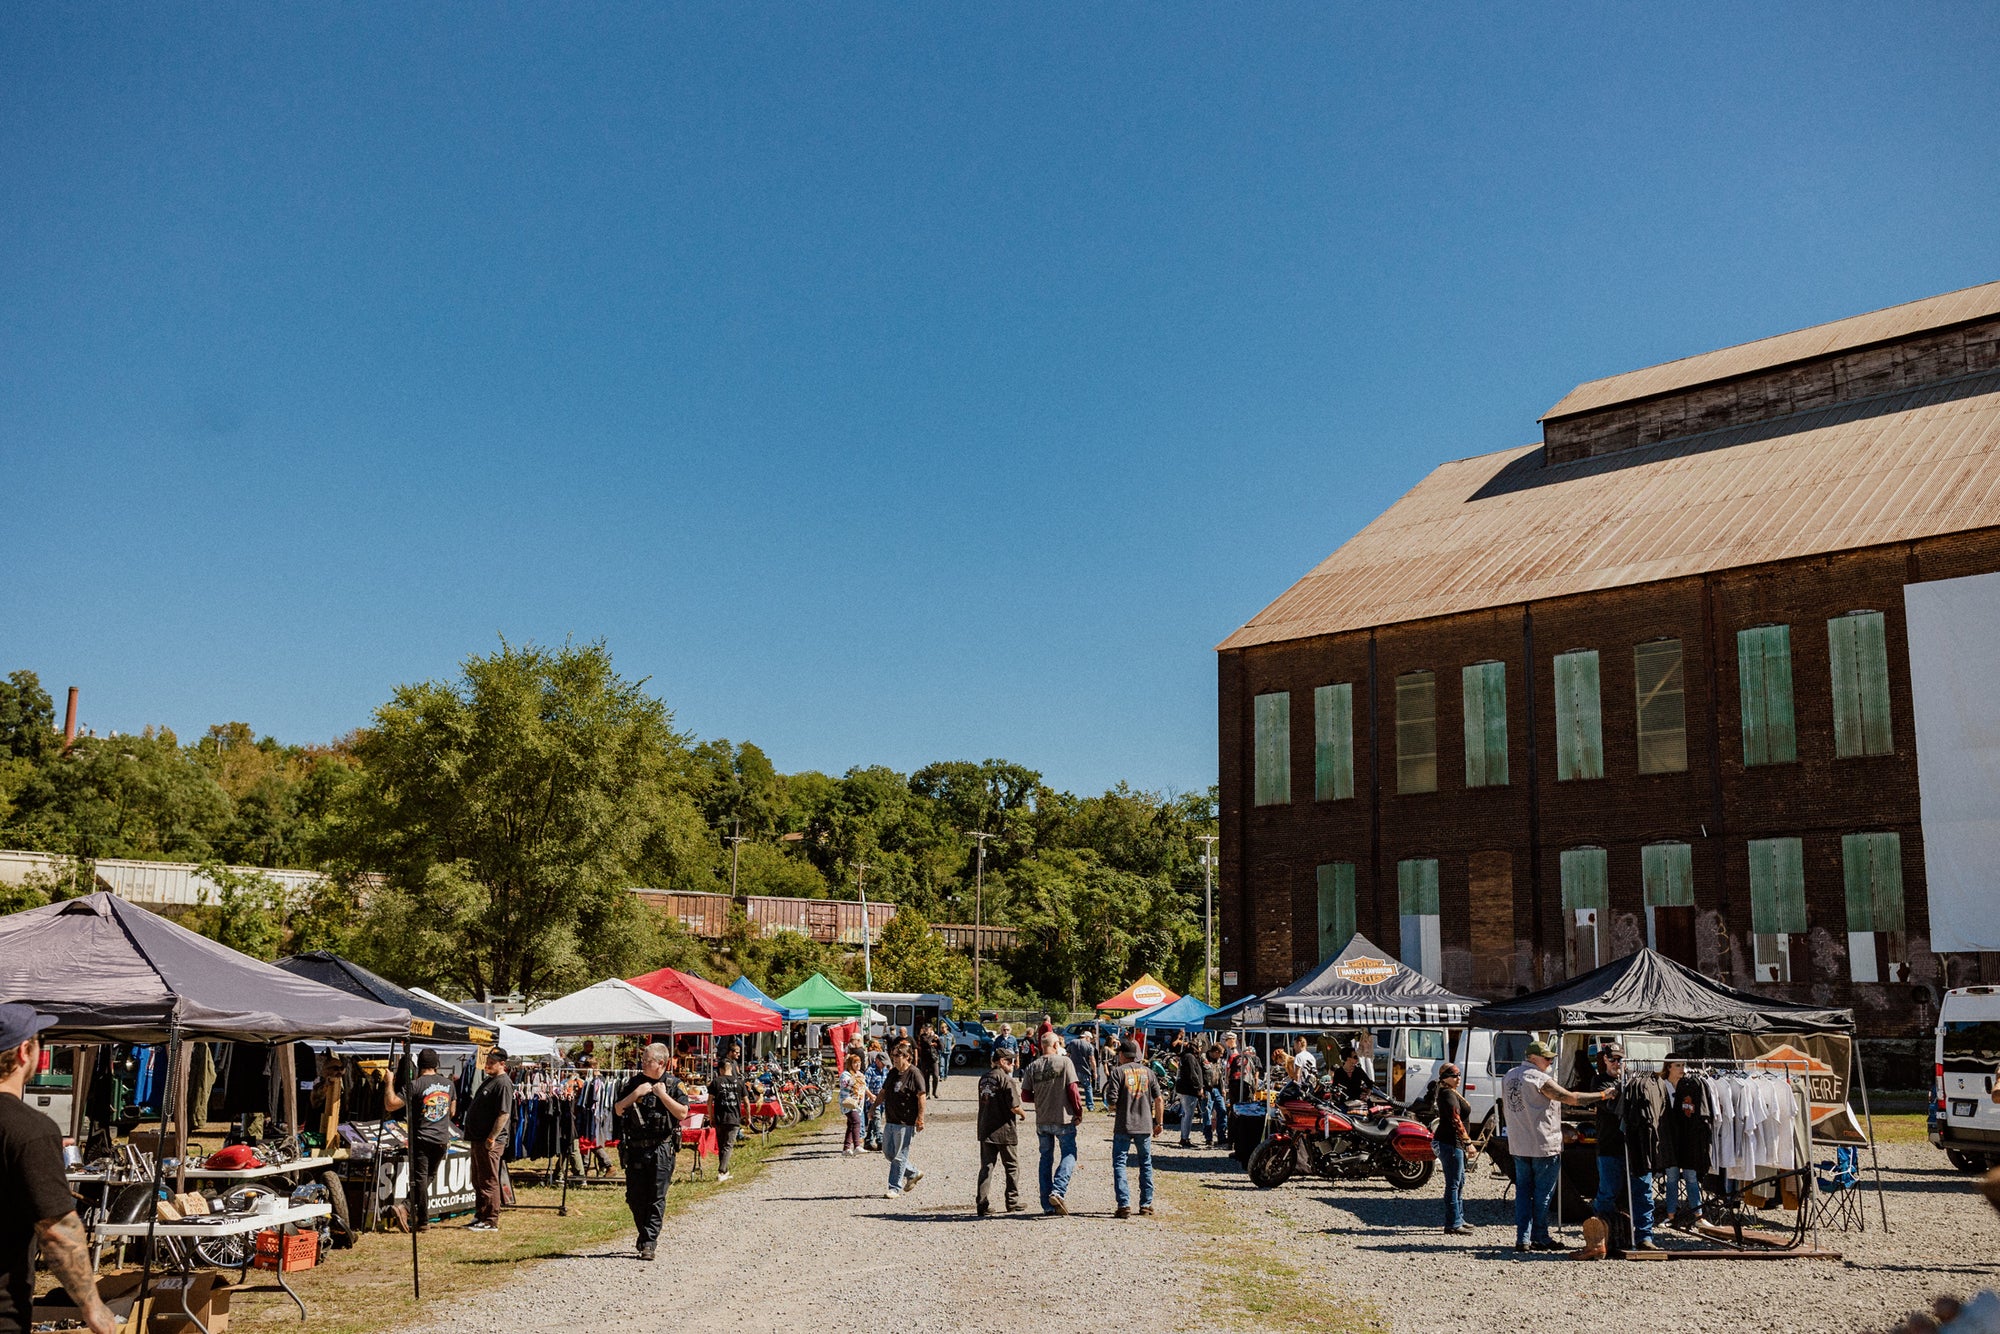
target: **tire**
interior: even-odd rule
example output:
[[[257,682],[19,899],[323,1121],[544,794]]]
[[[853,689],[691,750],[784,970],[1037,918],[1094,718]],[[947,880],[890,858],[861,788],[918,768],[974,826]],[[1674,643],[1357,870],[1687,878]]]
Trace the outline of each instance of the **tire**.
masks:
[[[952,1066],[956,1068],[964,1068],[971,1063],[969,1052],[963,1048],[954,1048],[951,1059]]]
[[[752,1131],[761,1135],[767,1135],[778,1126],[778,1119],[773,1117],[752,1115],[746,1118],[745,1125]]]
[[[1389,1162],[1384,1166],[1383,1177],[1391,1186],[1403,1190],[1414,1190],[1422,1188],[1432,1176],[1436,1166],[1435,1158],[1414,1162],[1391,1154]]]
[[[1985,1171],[1987,1167],[1987,1160],[1955,1149],[1945,1149],[1946,1156],[1951,1165],[1960,1173],[1975,1174]]]
[[[255,1252],[255,1233],[240,1233],[234,1235],[198,1240],[195,1246],[197,1256],[205,1263],[216,1268],[240,1268]],[[253,1207],[257,1199],[274,1195],[279,1192],[260,1184],[252,1183],[230,1190],[223,1198],[223,1208],[230,1212],[243,1212]]]
[[[1271,1189],[1285,1184],[1296,1172],[1296,1163],[1292,1145],[1289,1141],[1267,1140],[1251,1154],[1247,1168],[1251,1180],[1259,1189]]]

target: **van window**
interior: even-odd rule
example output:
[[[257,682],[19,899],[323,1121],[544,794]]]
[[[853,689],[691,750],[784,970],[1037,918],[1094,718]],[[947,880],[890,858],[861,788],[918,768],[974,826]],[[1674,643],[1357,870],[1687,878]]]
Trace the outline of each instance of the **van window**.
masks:
[[[2000,1072],[2000,1021],[1950,1021],[1943,1025],[1941,1064],[1946,1072],[1987,1074]]]
[[[1445,1033],[1441,1030],[1412,1029],[1409,1034],[1408,1060],[1432,1060],[1441,1061],[1445,1059]]]
[[[1526,1048],[1533,1039],[1531,1034],[1519,1032],[1500,1032],[1493,1035],[1491,1067],[1494,1074],[1501,1075],[1521,1064],[1525,1059]]]

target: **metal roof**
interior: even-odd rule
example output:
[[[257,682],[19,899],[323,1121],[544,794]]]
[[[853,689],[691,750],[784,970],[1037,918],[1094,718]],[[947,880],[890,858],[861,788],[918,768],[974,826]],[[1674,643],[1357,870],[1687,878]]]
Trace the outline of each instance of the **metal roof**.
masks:
[[[1539,445],[1444,464],[1219,646],[1233,649],[2000,525],[2000,372],[1983,372],[1872,398],[1547,467]]]
[[[1570,416],[1892,340],[2000,314],[2000,280],[1580,384],[1545,414],[1542,421]]]

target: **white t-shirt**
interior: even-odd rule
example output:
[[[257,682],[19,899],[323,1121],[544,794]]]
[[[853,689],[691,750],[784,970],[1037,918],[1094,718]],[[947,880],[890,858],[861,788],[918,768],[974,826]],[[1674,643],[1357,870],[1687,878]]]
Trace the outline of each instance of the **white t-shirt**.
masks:
[[[1502,1099],[1510,1154],[1516,1157],[1556,1157],[1562,1149],[1561,1122],[1561,1104],[1552,1097],[1544,1096],[1544,1089],[1557,1083],[1550,1074],[1525,1061],[1506,1074],[1502,1083]]]
[[[1295,1077],[1302,1079],[1306,1077],[1317,1073],[1317,1058],[1311,1050],[1307,1050],[1293,1053],[1293,1062],[1296,1073]]]

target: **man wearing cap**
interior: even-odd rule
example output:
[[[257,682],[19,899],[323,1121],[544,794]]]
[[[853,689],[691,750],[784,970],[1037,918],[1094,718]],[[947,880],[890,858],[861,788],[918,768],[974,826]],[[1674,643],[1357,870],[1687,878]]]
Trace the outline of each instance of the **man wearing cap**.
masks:
[[[1602,1098],[1596,1114],[1597,1190],[1591,1212],[1607,1226],[1612,1254],[1620,1254],[1628,1235],[1635,1250],[1659,1250],[1652,1238],[1653,1199],[1650,1149],[1641,1145],[1628,1146],[1625,1123],[1626,1104],[1621,1095],[1625,1056],[1621,1044],[1605,1041],[1599,1049],[1592,1085]],[[1632,1209],[1629,1223],[1619,1218],[1618,1204],[1622,1195]]]
[[[1117,1217],[1123,1220],[1131,1215],[1129,1189],[1125,1172],[1127,1153],[1137,1150],[1140,1193],[1139,1212],[1143,1217],[1153,1214],[1154,1183],[1152,1153],[1153,1137],[1162,1130],[1164,1109],[1160,1084],[1153,1070],[1141,1060],[1137,1041],[1127,1037],[1119,1045],[1120,1062],[1112,1076],[1112,1109],[1114,1117],[1112,1173]]]
[[[1600,1093],[1578,1094],[1559,1085],[1549,1073],[1556,1054],[1547,1044],[1537,1039],[1528,1045],[1522,1064],[1507,1072],[1502,1082],[1502,1104],[1509,1150],[1513,1158],[1516,1184],[1515,1216],[1517,1253],[1565,1249],[1549,1234],[1548,1203],[1557,1183],[1562,1149],[1561,1106],[1603,1102],[1607,1095]]]
[[[92,1334],[112,1334],[116,1322],[98,1296],[88,1244],[65,1177],[61,1150],[62,1132],[55,1122],[24,1102],[25,1082],[42,1058],[38,1033],[56,1022],[56,1016],[40,1013],[24,1003],[0,1004],[0,1334],[24,1334],[31,1326],[34,1263],[37,1249],[83,1315]]]
[[[476,1198],[475,1220],[466,1230],[498,1231],[502,1199],[500,1180],[503,1150],[506,1143],[514,1100],[514,1086],[507,1072],[508,1054],[497,1046],[488,1050],[483,1061],[485,1078],[472,1095],[462,1128],[471,1148],[471,1176]]]

